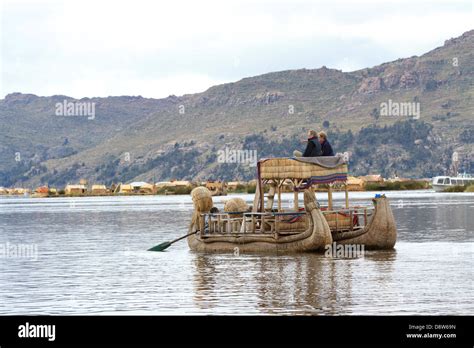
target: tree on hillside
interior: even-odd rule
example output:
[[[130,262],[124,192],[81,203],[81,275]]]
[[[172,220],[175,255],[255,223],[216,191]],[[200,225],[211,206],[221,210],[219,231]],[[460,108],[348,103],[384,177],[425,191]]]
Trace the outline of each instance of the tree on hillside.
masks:
[[[374,119],[376,123],[380,117],[380,114],[377,108],[373,108],[370,114],[370,117],[371,115]]]

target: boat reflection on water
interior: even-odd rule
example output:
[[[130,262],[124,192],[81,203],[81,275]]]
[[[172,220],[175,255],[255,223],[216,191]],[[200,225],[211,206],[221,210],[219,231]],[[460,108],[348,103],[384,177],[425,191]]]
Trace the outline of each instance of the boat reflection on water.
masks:
[[[316,315],[320,314],[339,315],[350,314],[353,308],[371,304],[370,299],[364,303],[357,303],[353,298],[371,297],[377,302],[377,289],[383,289],[393,295],[392,301],[402,300],[394,287],[393,270],[396,253],[395,249],[385,251],[366,251],[364,257],[353,259],[340,259],[324,256],[324,254],[293,254],[274,256],[269,256],[242,254],[237,256],[229,254],[212,255],[195,252],[194,269],[195,307],[217,313],[224,308],[251,314],[285,314]],[[247,301],[241,301],[244,296]]]

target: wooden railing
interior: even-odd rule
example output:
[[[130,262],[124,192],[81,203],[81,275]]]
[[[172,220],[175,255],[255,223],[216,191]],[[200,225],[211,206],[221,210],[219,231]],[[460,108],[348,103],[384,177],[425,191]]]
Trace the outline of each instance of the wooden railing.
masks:
[[[296,212],[237,212],[215,213],[202,214],[201,225],[201,231],[204,231],[203,235],[222,234],[271,234],[275,233],[280,234],[298,233],[303,232],[298,230],[285,230],[281,228],[283,223],[289,224],[289,222],[281,221],[281,218],[287,216],[302,217],[306,217],[306,211],[300,211]],[[373,213],[373,208],[359,207],[346,209],[337,209],[322,211],[330,225],[332,231],[351,230],[362,228],[368,224],[368,220]],[[344,214],[349,217],[350,224],[341,224],[340,218],[340,214]],[[327,218],[334,216],[334,224]],[[356,225],[354,222],[356,215],[357,217]]]
[[[335,226],[330,230],[337,230],[335,231],[344,230],[348,230],[352,231],[355,228],[363,228],[368,224],[368,220],[371,216],[373,214],[374,208],[360,207],[353,207],[355,208],[326,210],[322,211],[323,215],[328,216],[335,216]],[[340,214],[345,214],[343,215],[349,216],[350,226],[340,226],[339,223]],[[357,224],[354,224],[354,218],[357,217]],[[363,218],[363,222],[359,221],[362,216]]]

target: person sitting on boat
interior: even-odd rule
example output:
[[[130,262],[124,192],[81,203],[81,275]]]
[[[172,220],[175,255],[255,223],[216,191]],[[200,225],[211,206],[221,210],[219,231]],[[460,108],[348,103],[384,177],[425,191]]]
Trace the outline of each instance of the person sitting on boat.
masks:
[[[334,153],[332,147],[328,141],[327,139],[327,135],[324,131],[320,131],[322,132],[319,132],[319,141],[321,145],[322,152],[322,156],[334,156]]]
[[[293,153],[294,157],[315,157],[320,156],[322,155],[322,151],[320,142],[318,140],[318,136],[317,132],[313,130],[309,130],[308,132],[308,136],[307,145],[305,150],[304,153],[299,152],[301,151],[295,150]]]

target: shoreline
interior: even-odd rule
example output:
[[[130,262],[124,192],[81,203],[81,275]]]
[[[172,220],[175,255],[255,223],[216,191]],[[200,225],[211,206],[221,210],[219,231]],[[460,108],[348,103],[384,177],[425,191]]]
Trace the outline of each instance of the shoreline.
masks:
[[[175,194],[115,194],[93,195],[32,195],[0,195],[0,198],[39,198],[74,198],[113,197],[117,198],[126,197],[150,197],[183,196],[188,196],[188,194],[182,194],[179,193]],[[372,193],[370,194],[383,193],[414,192],[432,194],[442,194],[446,195],[451,194],[474,194],[474,192],[437,192],[431,188],[426,189],[421,189],[377,190],[365,190],[349,191],[350,193],[354,194]],[[228,197],[232,197],[234,195],[252,195],[255,193],[241,192],[228,192],[227,195],[213,196],[224,200]],[[293,192],[282,192],[282,194],[290,194]],[[334,191],[334,193],[343,193],[343,191]],[[316,193],[322,193],[317,191],[316,191]]]

